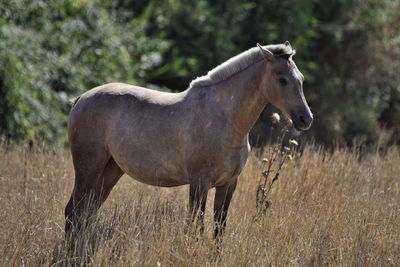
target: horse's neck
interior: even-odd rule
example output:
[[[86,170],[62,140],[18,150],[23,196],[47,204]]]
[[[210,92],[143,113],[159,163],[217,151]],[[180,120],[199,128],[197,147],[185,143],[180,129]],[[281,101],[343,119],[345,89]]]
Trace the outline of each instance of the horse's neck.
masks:
[[[240,146],[246,144],[247,146],[247,136],[268,101],[263,94],[260,86],[262,78],[262,72],[264,68],[263,62],[259,62],[236,74],[235,74],[227,80],[214,85],[209,88],[208,93],[213,94],[212,98],[216,98],[219,100],[215,102],[215,109],[222,109],[222,111],[227,117],[227,121],[231,122],[230,129],[234,144]]]
[[[255,64],[233,77],[232,78],[231,87],[236,94],[234,98],[235,99],[232,111],[232,129],[235,142],[240,144],[247,143],[247,136],[253,126],[267,103],[267,100],[260,87],[264,68],[263,61]]]

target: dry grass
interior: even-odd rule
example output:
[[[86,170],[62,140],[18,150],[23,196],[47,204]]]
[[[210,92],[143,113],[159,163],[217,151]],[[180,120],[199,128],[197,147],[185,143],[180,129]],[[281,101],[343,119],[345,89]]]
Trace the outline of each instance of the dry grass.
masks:
[[[340,265],[381,266],[400,265],[400,154],[397,148],[390,149],[385,155],[371,154],[361,154],[355,150],[336,150],[330,153],[315,146],[308,146],[301,157],[285,164],[268,197],[272,204],[264,216],[255,217],[255,196],[260,176],[265,167],[261,160],[264,156],[253,153],[242,175],[229,212],[227,229],[218,254],[212,235],[212,203],[214,191],[210,191],[205,223],[206,231],[203,237],[185,234],[184,220],[188,194],[186,186],[168,189],[143,185],[125,176],[121,179],[101,210],[98,219],[87,233],[94,245],[94,252],[87,249],[86,261],[96,266],[116,265],[121,266],[193,266],[204,265],[215,266],[322,265]],[[63,150],[47,151],[41,147],[27,148],[19,146],[0,149],[0,266],[66,265],[68,261],[63,245],[64,208],[72,189],[73,181],[73,171],[69,154]],[[75,258],[74,263],[83,264],[85,260]]]

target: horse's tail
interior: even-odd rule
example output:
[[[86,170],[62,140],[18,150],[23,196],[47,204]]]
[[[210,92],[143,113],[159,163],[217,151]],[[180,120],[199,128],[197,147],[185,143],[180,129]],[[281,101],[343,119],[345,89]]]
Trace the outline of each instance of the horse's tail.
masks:
[[[79,100],[81,96],[77,96],[79,97],[76,97],[72,99],[69,100],[69,104],[71,105],[71,108],[73,108]]]

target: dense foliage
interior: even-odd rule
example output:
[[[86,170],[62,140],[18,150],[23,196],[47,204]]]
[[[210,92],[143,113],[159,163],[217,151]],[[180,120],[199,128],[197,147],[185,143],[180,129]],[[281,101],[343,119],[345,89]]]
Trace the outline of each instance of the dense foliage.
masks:
[[[66,118],[69,111],[68,99],[100,84],[112,81],[123,81],[133,83],[141,83],[145,72],[160,61],[160,52],[166,48],[167,42],[160,40],[157,36],[147,37],[144,32],[145,22],[135,18],[121,19],[116,10],[98,1],[31,1],[17,0],[9,1],[3,0],[0,5],[0,128],[8,138],[32,140],[38,138],[54,141],[65,136],[66,130]]]
[[[0,130],[3,135],[14,140],[43,138],[52,141],[65,140],[68,99],[100,84],[111,81],[120,81],[175,91],[184,90],[192,79],[205,73],[218,64],[257,43],[280,43],[288,39],[297,50],[295,61],[306,78],[305,93],[315,116],[315,124],[307,135],[328,144],[335,140],[343,140],[348,143],[355,141],[373,143],[383,136],[386,141],[399,142],[400,108],[400,3],[396,0],[352,0],[318,1],[312,0],[290,1],[254,1],[166,0],[136,1],[130,0],[108,1],[67,0],[63,1],[16,0],[10,1],[0,0]],[[252,133],[253,139],[264,140],[262,135],[268,136],[270,107],[266,109]]]

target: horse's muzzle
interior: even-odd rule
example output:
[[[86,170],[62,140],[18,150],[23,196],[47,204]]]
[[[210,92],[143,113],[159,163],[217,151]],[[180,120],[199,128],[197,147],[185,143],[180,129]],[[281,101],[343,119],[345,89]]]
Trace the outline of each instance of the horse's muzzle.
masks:
[[[311,126],[313,119],[313,115],[308,111],[297,112],[291,111],[290,113],[291,119],[295,127],[298,131],[303,131],[308,130]]]

